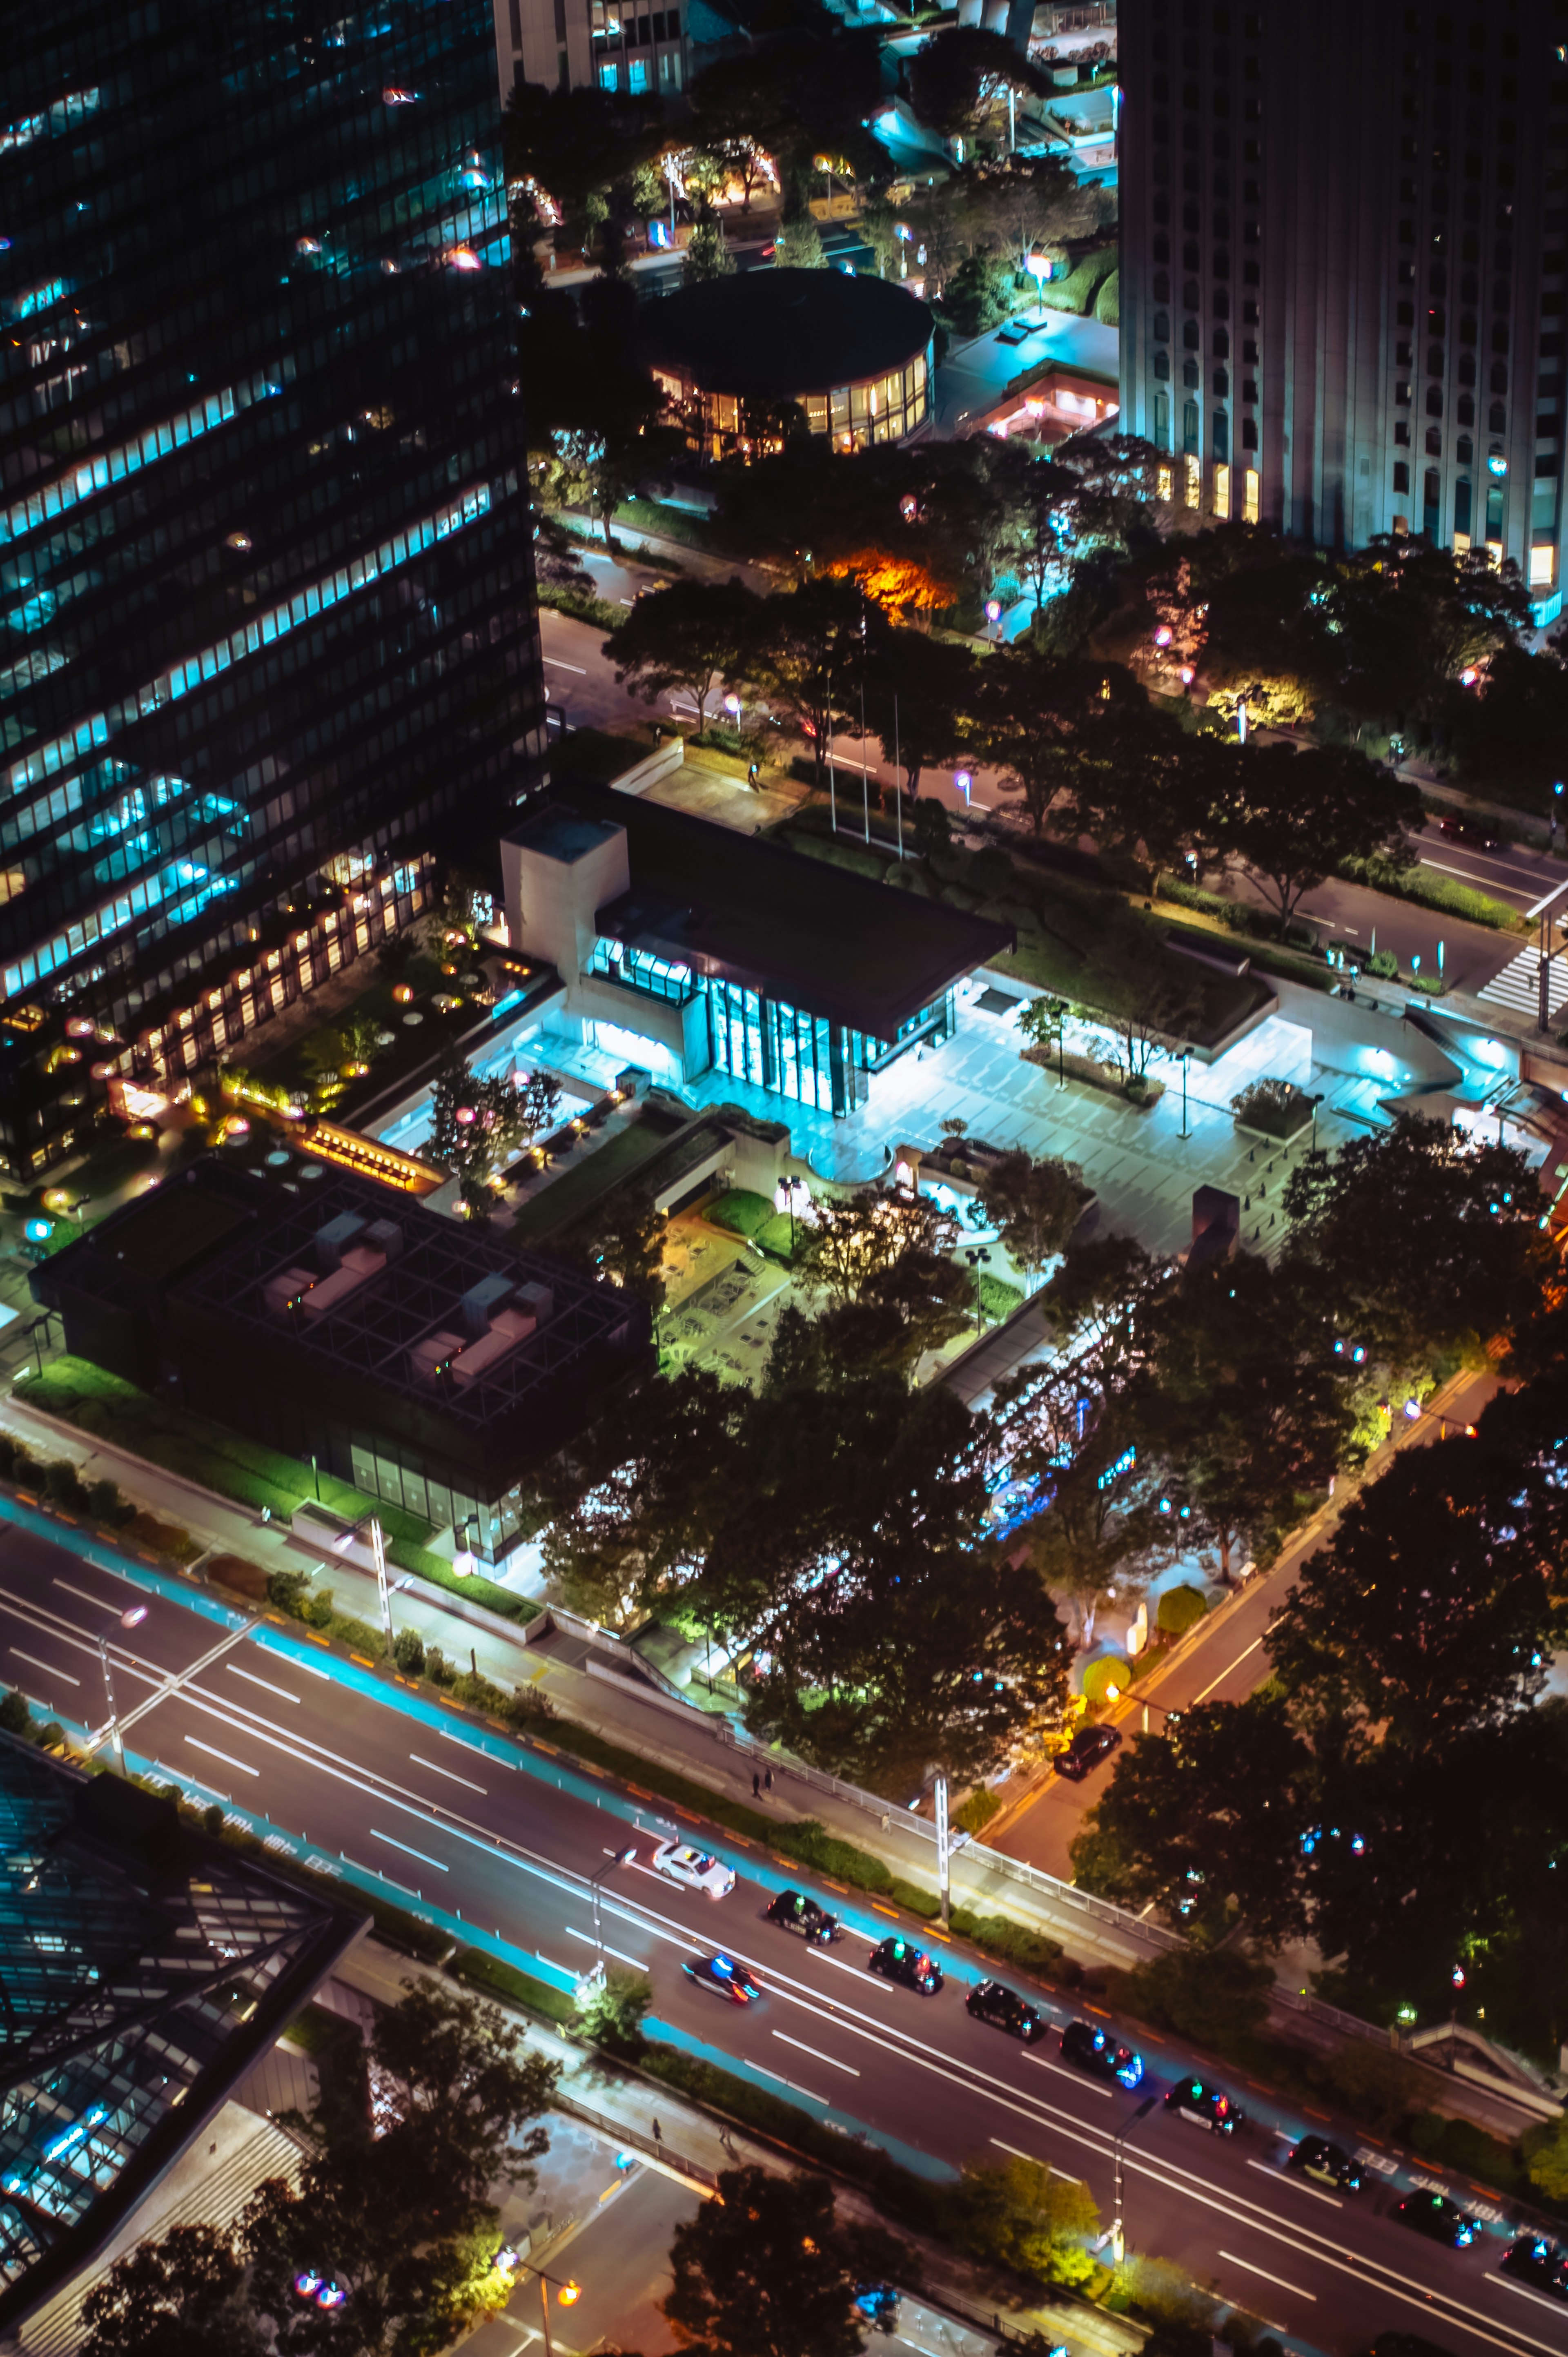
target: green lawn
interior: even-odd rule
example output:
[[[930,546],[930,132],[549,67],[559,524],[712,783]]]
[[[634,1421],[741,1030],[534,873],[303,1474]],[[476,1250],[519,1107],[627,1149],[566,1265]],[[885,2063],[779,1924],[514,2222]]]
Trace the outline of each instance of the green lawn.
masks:
[[[515,1217],[510,1232],[518,1243],[531,1243],[561,1230],[579,1219],[613,1189],[628,1180],[668,1143],[670,1131],[646,1114],[576,1160],[575,1166],[528,1199]]]
[[[270,1509],[275,1520],[287,1523],[297,1506],[317,1497],[317,1479],[309,1467],[177,1405],[153,1397],[88,1361],[64,1354],[17,1388],[23,1401],[252,1510]],[[520,1622],[534,1616],[536,1606],[478,1575],[460,1580],[446,1559],[429,1551],[435,1531],[427,1522],[388,1501],[371,1497],[322,1471],[318,1480],[320,1502],[353,1521],[374,1512],[381,1522],[391,1558],[402,1567]]]

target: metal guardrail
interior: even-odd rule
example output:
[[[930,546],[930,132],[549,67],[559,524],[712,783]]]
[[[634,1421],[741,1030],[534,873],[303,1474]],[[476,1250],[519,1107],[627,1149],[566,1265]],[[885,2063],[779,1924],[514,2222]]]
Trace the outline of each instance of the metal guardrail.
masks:
[[[602,2134],[624,2150],[633,2150],[701,2184],[714,2190],[719,2182],[716,2171],[687,2159],[664,2142],[578,2101],[574,2095],[558,2092],[553,2100],[558,2107]]]

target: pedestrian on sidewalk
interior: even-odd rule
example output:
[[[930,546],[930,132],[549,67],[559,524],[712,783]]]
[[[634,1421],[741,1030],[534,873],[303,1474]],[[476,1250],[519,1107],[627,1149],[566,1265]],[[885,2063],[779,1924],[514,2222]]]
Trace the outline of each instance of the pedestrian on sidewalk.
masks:
[[[765,1770],[764,1782],[766,1791],[770,1794],[773,1789],[773,1775],[770,1766]]]
[[[754,1798],[759,1797],[761,1790],[761,1781],[759,1774],[754,1770],[752,1776],[752,1786]]]
[[[658,2118],[654,2117],[651,2123],[651,2131],[653,2139],[657,2145],[662,2146],[662,2133],[660,2124]]]

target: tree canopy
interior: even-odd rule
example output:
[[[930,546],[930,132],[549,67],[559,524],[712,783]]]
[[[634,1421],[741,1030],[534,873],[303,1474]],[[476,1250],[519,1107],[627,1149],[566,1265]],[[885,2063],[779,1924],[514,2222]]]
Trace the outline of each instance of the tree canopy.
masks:
[[[670,2254],[674,2286],[661,2306],[679,2339],[714,2357],[860,2357],[867,2324],[855,2300],[862,2285],[883,2280],[918,2281],[914,2255],[880,2228],[844,2224],[836,2216],[832,2189],[825,2179],[801,2175],[782,2178],[755,2167],[720,2172],[716,2200],[702,2203],[695,2216],[677,2227]]]

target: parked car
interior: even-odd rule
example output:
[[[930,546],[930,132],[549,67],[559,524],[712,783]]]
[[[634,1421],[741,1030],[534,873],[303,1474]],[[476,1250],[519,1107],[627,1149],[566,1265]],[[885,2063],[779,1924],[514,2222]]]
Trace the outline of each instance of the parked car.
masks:
[[[1196,2077],[1183,2077],[1172,2086],[1164,2098],[1165,2108],[1176,2111],[1179,2115],[1217,2134],[1230,2135],[1246,2116],[1225,2092]]]
[[[936,1995],[945,1983],[942,1969],[925,1954],[901,1937],[890,1936],[879,1943],[868,1959],[869,1969],[890,1980],[909,1987],[925,1996]]]
[[[761,1987],[745,1965],[723,1952],[716,1952],[708,1957],[686,1961],[682,1966],[683,1973],[700,1986],[710,1989],[733,2004],[748,2005],[757,2000],[762,1994]]]
[[[1482,2233],[1479,2222],[1467,2215],[1450,2197],[1426,2187],[1413,2191],[1395,2205],[1392,2215],[1424,2237],[1460,2249],[1468,2247]]]
[[[1360,2190],[1363,2179],[1358,2163],[1342,2148],[1319,2136],[1304,2136],[1287,2156],[1286,2168],[1345,2193]]]
[[[1568,2257],[1550,2240],[1530,2231],[1519,2235],[1499,2262],[1501,2272],[1530,2284],[1557,2299],[1568,2301]]]
[[[1084,1726],[1075,1734],[1065,1751],[1056,1757],[1055,1772],[1071,1781],[1083,1781],[1099,1762],[1119,1748],[1122,1739],[1120,1731],[1108,1726]]]
[[[777,1894],[765,1911],[766,1919],[814,1944],[827,1944],[843,1936],[838,1917],[823,1908],[810,1896],[793,1889],[787,1889]]]
[[[1098,2077],[1114,2080],[1129,2089],[1138,2086],[1144,2077],[1144,2061],[1135,2051],[1108,2037],[1104,2030],[1081,2020],[1073,2020],[1062,2031],[1061,2049],[1064,2059]]]
[[[995,2027],[1028,2044],[1046,2035],[1047,2024],[1036,2008],[1001,1983],[987,1979],[973,1985],[965,1999],[966,2009],[972,2017]]]
[[[654,1869],[691,1889],[699,1890],[714,1900],[726,1896],[736,1887],[736,1874],[712,1855],[669,1837],[656,1844],[650,1857]]]

